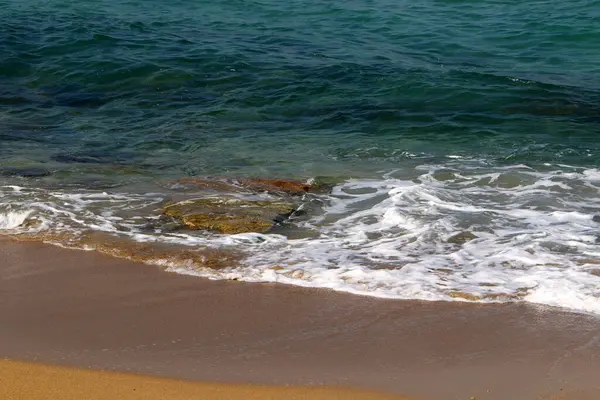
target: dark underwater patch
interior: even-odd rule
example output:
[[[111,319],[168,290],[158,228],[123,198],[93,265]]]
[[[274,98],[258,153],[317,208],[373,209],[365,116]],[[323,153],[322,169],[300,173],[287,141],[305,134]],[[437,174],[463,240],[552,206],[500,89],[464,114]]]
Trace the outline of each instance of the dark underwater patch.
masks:
[[[45,177],[51,175],[51,171],[41,168],[32,167],[32,168],[3,167],[0,167],[0,175],[9,177],[13,177],[36,178]]]
[[[130,160],[132,155],[127,155],[121,154],[107,150],[97,150],[99,151],[81,152],[61,152],[50,156],[50,159],[57,162],[68,164],[78,163],[79,164],[102,164],[125,165],[131,164]]]
[[[70,83],[66,84],[41,88],[41,92],[47,100],[45,105],[80,108],[93,108],[102,106],[108,102],[107,96],[102,93],[90,90],[82,85]]]

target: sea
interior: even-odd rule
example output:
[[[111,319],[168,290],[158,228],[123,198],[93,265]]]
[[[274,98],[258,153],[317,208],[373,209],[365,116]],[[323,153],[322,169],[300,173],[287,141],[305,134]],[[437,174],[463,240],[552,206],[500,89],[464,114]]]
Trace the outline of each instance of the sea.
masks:
[[[600,1],[500,0],[225,0],[205,1],[183,0],[0,0],[0,231],[4,235],[111,254],[161,266],[171,272],[210,278],[310,286],[384,298],[475,302],[529,302],[600,315]],[[329,189],[295,198],[302,211],[264,233],[225,234],[182,228],[162,215],[161,207],[179,197],[205,197],[205,192],[175,184],[183,178],[222,179],[287,179],[305,182],[327,182]],[[276,195],[266,191],[251,196],[269,199]]]

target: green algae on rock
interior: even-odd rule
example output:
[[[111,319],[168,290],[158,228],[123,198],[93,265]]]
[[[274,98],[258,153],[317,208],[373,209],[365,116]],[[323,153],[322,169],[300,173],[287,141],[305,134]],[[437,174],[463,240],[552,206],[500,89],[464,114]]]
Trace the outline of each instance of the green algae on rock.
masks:
[[[166,215],[181,220],[188,228],[196,230],[207,230],[220,233],[231,234],[254,232],[263,233],[271,229],[275,222],[280,222],[288,217],[297,209],[293,203],[270,201],[253,201],[230,198],[197,198],[183,201],[165,206],[162,212]]]
[[[448,238],[447,241],[449,243],[461,245],[465,243],[475,239],[479,237],[469,231],[463,231]]]

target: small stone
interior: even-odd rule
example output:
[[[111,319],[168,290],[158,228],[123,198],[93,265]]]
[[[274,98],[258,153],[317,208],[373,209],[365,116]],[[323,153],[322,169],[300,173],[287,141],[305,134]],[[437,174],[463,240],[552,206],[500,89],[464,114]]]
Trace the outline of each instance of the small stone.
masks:
[[[40,219],[34,218],[30,218],[32,219],[26,219],[20,226],[23,228],[30,229],[34,229],[38,228],[42,225],[42,221]]]
[[[480,296],[460,291],[452,291],[447,294],[451,297],[454,298],[462,299],[470,301],[477,301],[482,299]]]
[[[298,279],[302,279],[304,276],[304,271],[299,269],[297,269],[293,271],[292,272],[290,275],[291,278]]]

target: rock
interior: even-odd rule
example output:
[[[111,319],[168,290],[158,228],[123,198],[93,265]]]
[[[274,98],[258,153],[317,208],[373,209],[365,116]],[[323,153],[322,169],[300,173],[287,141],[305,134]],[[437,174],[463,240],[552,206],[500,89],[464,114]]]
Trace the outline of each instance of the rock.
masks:
[[[260,191],[279,192],[295,195],[303,194],[310,191],[310,186],[306,183],[291,180],[273,179],[265,179],[256,178],[252,179],[244,179],[239,181],[240,185],[251,190]]]
[[[0,174],[6,176],[16,176],[28,178],[34,178],[45,177],[51,175],[51,172],[45,169],[41,168],[24,168],[10,167],[0,168]]]
[[[207,230],[220,233],[231,234],[253,232],[264,233],[271,229],[275,222],[281,222],[292,214],[297,207],[293,204],[284,202],[264,201],[251,201],[232,198],[198,198],[167,205],[163,210],[163,214],[181,220],[188,228],[196,230]]]
[[[478,237],[469,231],[463,231],[448,238],[447,241],[448,243],[457,244],[461,245],[469,241],[476,239]]]
[[[309,180],[310,192],[315,193],[319,193],[326,194],[331,192],[334,186],[344,183],[345,179],[344,178],[327,176],[318,176]]]
[[[482,299],[482,297],[477,295],[460,291],[449,291],[448,295],[453,298],[466,300],[469,301],[478,301]]]
[[[99,165],[103,164],[122,165],[129,165],[135,156],[136,155],[130,152],[120,151],[121,152],[100,149],[96,150],[93,150],[81,152],[63,152],[51,155],[49,159],[61,163],[70,164],[74,163],[81,164],[88,164]]]
[[[253,232],[262,233],[267,232],[273,225],[273,221],[244,217],[239,217],[227,215],[201,214],[185,216],[181,219],[189,228],[197,230],[208,230],[226,234],[233,234]]]
[[[62,163],[71,163],[94,164],[102,164],[107,163],[110,161],[103,160],[97,157],[93,156],[84,155],[80,155],[65,153],[56,154],[51,156],[51,160]]]
[[[222,177],[218,178],[202,177],[188,177],[172,181],[167,183],[168,187],[175,189],[207,189],[226,193],[246,191],[253,192],[267,192],[282,195],[302,195],[308,192],[321,193],[328,193],[334,185],[343,181],[335,178],[319,177],[308,182],[282,179],[246,178],[235,179]]]
[[[442,169],[444,170],[438,170],[434,172],[432,177],[438,181],[447,181],[455,179],[457,177],[454,171],[446,169]]]
[[[297,269],[293,271],[292,271],[290,275],[291,278],[297,279],[301,279],[303,278],[305,274],[303,270]]]
[[[112,235],[102,232],[91,232],[77,238],[75,242],[69,242],[75,247],[90,249],[112,256],[149,264],[174,265],[190,269],[201,269],[205,268],[216,269],[223,269],[237,266],[244,255],[236,250],[224,248],[192,248],[185,246],[154,242],[148,243],[135,242],[122,237]]]
[[[187,177],[189,178],[181,178],[175,181],[169,182],[169,186],[173,188],[178,187],[182,187],[185,189],[191,188],[198,189],[196,188],[208,189],[225,192],[235,192],[240,190],[240,188],[227,181],[223,179],[218,179]]]
[[[37,218],[26,218],[20,226],[21,228],[30,229],[35,229],[39,228],[42,225],[43,221]]]
[[[589,264],[596,265],[600,265],[600,259],[579,259],[581,260],[577,260],[577,263],[581,265]]]

